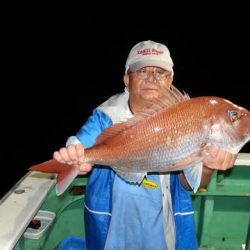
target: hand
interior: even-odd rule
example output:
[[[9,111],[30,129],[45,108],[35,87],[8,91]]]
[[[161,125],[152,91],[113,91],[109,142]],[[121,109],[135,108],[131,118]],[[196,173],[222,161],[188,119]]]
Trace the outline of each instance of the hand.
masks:
[[[222,170],[226,170],[232,168],[234,164],[237,157],[237,153],[236,155],[229,152],[223,149],[219,148],[212,148],[208,157],[203,162],[206,167],[211,169]]]
[[[77,166],[79,168],[80,174],[85,174],[90,171],[91,171],[92,167],[92,165],[87,163],[84,163],[84,153],[85,149],[83,145],[81,144],[74,144],[76,145],[71,145],[62,148],[57,151],[54,152],[53,157],[54,159],[61,163]]]

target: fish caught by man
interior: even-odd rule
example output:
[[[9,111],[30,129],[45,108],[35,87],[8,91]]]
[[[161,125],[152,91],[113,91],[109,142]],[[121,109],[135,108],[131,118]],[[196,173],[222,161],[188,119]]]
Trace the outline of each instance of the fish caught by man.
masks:
[[[103,131],[97,139],[95,144],[91,147],[85,149],[84,158],[84,163],[89,163],[93,165],[103,165],[111,167],[118,175],[128,182],[140,184],[148,172],[168,172],[175,171],[198,165],[202,166],[204,160],[209,154],[213,147],[222,148],[236,155],[241,149],[250,139],[250,112],[246,109],[235,104],[221,97],[207,96],[203,96],[190,98],[188,94],[180,92],[176,87],[171,86],[170,90],[168,90],[164,101],[156,100],[149,109],[121,123],[115,124]],[[57,180],[57,194],[61,195],[79,173],[79,169],[75,166],[60,163],[52,159],[50,160],[30,167],[29,170],[56,173],[58,173]]]

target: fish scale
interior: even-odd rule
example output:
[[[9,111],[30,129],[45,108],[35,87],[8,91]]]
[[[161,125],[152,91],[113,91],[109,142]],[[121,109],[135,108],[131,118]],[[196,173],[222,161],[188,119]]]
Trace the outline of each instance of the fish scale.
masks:
[[[134,126],[109,139],[105,152],[110,151],[110,154],[106,154],[106,157],[103,156],[101,147],[97,147],[102,160],[100,163],[97,156],[92,160],[86,162],[108,165],[120,171],[138,172],[138,168],[142,172],[157,171],[161,172],[171,170],[174,164],[184,159],[193,153],[202,150],[202,145],[212,145],[224,147],[230,150],[227,144],[231,141],[230,136],[220,139],[208,136],[217,120],[220,121],[218,115],[225,115],[223,122],[228,122],[227,111],[237,106],[217,97],[197,97],[162,110],[146,119],[139,122]],[[94,147],[86,150],[86,159],[91,153]],[[217,105],[211,104],[211,100],[216,101]],[[179,170],[187,166],[179,166]],[[219,110],[226,110],[220,114]],[[221,106],[217,111],[217,106]],[[222,132],[221,128],[217,131]],[[223,126],[223,123],[217,125]],[[113,144],[117,146],[114,149]],[[216,118],[213,124],[214,117]],[[219,143],[222,145],[215,145]]]
[[[85,149],[85,163],[106,165],[112,168],[116,173],[129,182],[140,183],[148,172],[161,172],[181,170],[191,166],[202,165],[202,162],[209,153],[213,147],[220,147],[232,153],[238,153],[243,146],[250,140],[250,115],[249,111],[223,98],[210,96],[205,96],[190,98],[172,86],[166,95],[167,103],[158,100],[153,103],[150,109],[138,114],[124,122],[113,125],[105,130],[97,139],[96,144],[89,148]],[[67,167],[62,168],[58,162],[52,160],[45,164],[39,164],[30,168],[30,170],[50,172],[50,164],[53,164],[53,172],[57,163],[62,172]],[[59,186],[61,193],[79,171],[71,166],[71,171],[76,172]]]

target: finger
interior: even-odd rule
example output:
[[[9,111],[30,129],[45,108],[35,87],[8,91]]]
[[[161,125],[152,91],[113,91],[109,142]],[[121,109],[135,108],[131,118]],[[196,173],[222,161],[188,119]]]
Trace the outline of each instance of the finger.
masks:
[[[81,174],[85,174],[90,171],[91,171],[92,167],[92,165],[87,163],[83,163],[85,164],[81,164],[80,163],[79,168]]]
[[[68,153],[68,148],[62,147],[64,148],[59,149],[59,151],[58,151],[63,161],[68,164],[72,164],[72,161]]]
[[[57,161],[61,163],[65,163],[65,162],[62,158],[59,152],[57,151],[56,150],[53,154],[53,158]]]
[[[204,160],[204,164],[208,167],[213,169],[217,169],[217,170],[221,168],[221,165],[223,165],[225,158],[225,151],[218,148],[212,148],[209,156]]]
[[[73,162],[77,163],[78,161],[78,156],[76,150],[76,145],[69,145],[67,148],[67,152],[69,159]]]
[[[76,150],[77,157],[80,165],[81,164],[84,162],[84,157],[85,149],[83,145],[81,144],[77,144],[75,148]]]
[[[211,168],[211,166],[212,168],[214,163],[217,163],[218,159],[217,159],[219,151],[219,148],[217,147],[208,147],[204,149],[204,151],[203,156],[205,157],[203,163],[207,166]]]
[[[221,163],[221,168],[222,170],[226,170],[233,167],[235,161],[237,156],[233,154],[229,153],[228,153],[226,154],[225,155],[224,160],[222,164]]]
[[[212,147],[210,152],[210,156],[214,158],[215,158],[219,155],[220,149],[216,147]]]
[[[226,170],[233,167],[235,161],[237,156],[222,149],[221,149],[213,151],[214,155],[216,154],[216,158],[212,156],[204,160],[204,163],[207,167],[218,170]]]

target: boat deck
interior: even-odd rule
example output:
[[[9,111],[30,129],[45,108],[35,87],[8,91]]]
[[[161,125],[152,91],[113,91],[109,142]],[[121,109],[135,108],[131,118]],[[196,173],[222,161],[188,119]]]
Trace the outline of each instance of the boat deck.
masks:
[[[87,176],[80,176],[76,178],[65,193],[58,197],[55,192],[55,175],[33,172],[29,172],[0,200],[0,224],[2,225],[0,231],[0,249],[5,250],[39,250],[37,249],[47,250],[56,249],[59,245],[67,236],[72,235],[83,238],[85,234],[83,220],[83,200],[85,187],[87,180]],[[200,248],[200,250],[211,249],[244,249],[244,244],[246,243],[250,222],[250,154],[244,153],[240,153],[234,168],[224,172],[215,171],[207,189],[202,189],[195,193],[190,193],[192,198],[195,213],[196,227]],[[26,233],[30,227],[30,223],[36,219],[36,214],[42,211],[47,211],[55,214],[55,218],[48,227],[46,231],[42,232],[35,228]]]

